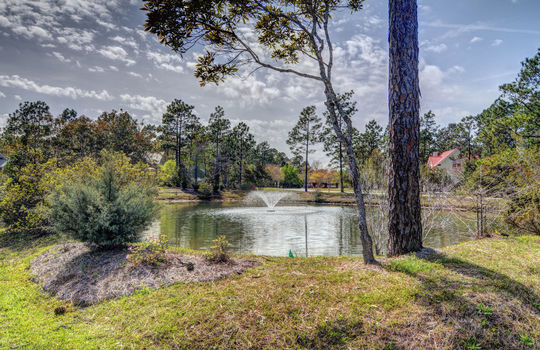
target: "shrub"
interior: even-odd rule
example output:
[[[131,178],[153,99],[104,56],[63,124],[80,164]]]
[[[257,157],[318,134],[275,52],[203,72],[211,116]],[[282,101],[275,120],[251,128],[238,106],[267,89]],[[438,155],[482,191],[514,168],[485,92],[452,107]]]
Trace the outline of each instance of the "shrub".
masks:
[[[46,193],[46,187],[42,179],[42,174],[46,167],[44,164],[31,164],[21,167],[15,177],[6,177],[4,182],[0,187],[0,220],[12,230],[17,230],[24,231],[40,229],[47,224],[47,220],[44,208]]]
[[[154,236],[152,236],[148,243],[144,244],[137,245],[129,248],[130,252],[126,257],[129,262],[135,265],[158,265],[166,262],[166,251],[168,247],[168,241],[160,235],[159,239]]]
[[[161,167],[159,176],[161,185],[172,187],[173,186],[178,182],[177,179],[176,162],[173,160],[167,160]]]
[[[113,162],[108,162],[100,168],[97,178],[87,184],[80,182],[66,185],[55,191],[50,202],[50,215],[55,228],[58,232],[68,234],[76,239],[102,249],[107,249],[124,246],[128,243],[137,241],[141,232],[151,223],[157,213],[158,205],[152,200],[156,193],[155,189],[141,181],[124,181],[128,177],[119,169],[115,168]]]
[[[219,235],[213,240],[213,244],[210,249],[210,253],[206,256],[207,260],[214,263],[224,263],[229,261],[230,257],[227,251],[227,247],[231,245],[230,244],[224,235]]]
[[[210,199],[213,193],[213,186],[210,184],[206,182],[203,182],[199,184],[199,188],[197,194],[200,199]]]

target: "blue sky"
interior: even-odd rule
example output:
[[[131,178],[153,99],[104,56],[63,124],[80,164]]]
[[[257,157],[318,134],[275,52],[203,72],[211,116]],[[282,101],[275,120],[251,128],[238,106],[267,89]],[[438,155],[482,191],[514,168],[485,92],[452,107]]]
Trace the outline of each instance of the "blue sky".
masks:
[[[213,86],[201,87],[193,76],[193,65],[196,53],[189,53],[182,58],[159,44],[153,36],[143,32],[144,14],[139,9],[143,3],[136,0],[40,0],[3,0],[0,5],[0,126],[4,124],[8,114],[15,110],[22,100],[46,100],[55,115],[68,107],[94,119],[103,111],[122,108],[146,123],[159,123],[163,110],[172,99],[179,98],[196,106],[196,111],[204,121],[216,105],[222,105],[233,122],[246,121],[259,141],[267,140],[281,150],[287,150],[285,140],[302,108],[313,103],[322,109],[322,89],[316,84],[291,76],[260,70],[256,74],[233,77],[218,87]],[[419,2],[422,111],[434,110],[440,124],[457,121],[466,115],[479,113],[498,96],[498,85],[514,80],[523,58],[533,56],[540,45],[540,0],[425,0]],[[339,64],[335,72],[335,83],[340,91],[355,90],[359,108],[355,123],[360,128],[372,118],[383,125],[387,124],[387,1],[367,0],[363,10],[353,15],[344,12],[336,16],[332,30]],[[302,62],[301,69],[311,69],[310,64]]]

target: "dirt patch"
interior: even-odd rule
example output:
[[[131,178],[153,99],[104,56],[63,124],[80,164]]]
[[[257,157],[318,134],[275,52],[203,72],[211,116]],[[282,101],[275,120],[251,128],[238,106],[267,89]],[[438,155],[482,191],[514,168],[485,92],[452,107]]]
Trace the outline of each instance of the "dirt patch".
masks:
[[[242,273],[246,269],[260,265],[260,261],[234,258],[227,263],[221,264],[213,264],[201,256],[167,253],[167,262],[156,266],[132,265],[126,258],[127,252],[123,250],[96,252],[91,251],[82,243],[68,243],[51,249],[30,262],[30,270],[35,275],[34,280],[42,286],[45,291],[63,300],[68,300],[79,306],[87,306],[103,300],[132,294],[137,290],[145,288],[155,289],[177,283],[211,281]],[[194,268],[190,272],[186,267],[187,263],[192,263]]]

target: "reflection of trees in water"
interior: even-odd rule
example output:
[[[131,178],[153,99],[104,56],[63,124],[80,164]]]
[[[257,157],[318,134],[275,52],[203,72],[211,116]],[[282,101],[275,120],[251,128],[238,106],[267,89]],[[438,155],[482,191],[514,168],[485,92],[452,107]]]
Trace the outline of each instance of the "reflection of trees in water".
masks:
[[[194,249],[204,249],[212,246],[212,240],[222,233],[227,236],[227,240],[231,243],[231,250],[235,252],[245,252],[249,251],[253,245],[253,239],[246,236],[246,224],[241,221],[235,220],[226,216],[221,216],[218,218],[210,214],[211,209],[221,208],[222,206],[218,204],[214,205],[210,204],[175,204],[164,206],[161,213],[161,232],[167,236],[171,245],[179,246]]]
[[[290,249],[297,256],[322,255],[361,255],[362,246],[359,231],[356,222],[356,210],[350,207],[311,207],[319,212],[311,214],[285,215],[261,214],[245,212],[240,208],[222,203],[183,204],[165,205],[161,213],[161,225],[151,228],[152,234],[162,233],[166,235],[172,245],[196,249],[207,249],[217,235],[224,234],[232,245],[231,251],[236,252],[287,256]],[[452,213],[440,210],[431,216],[432,226],[424,242],[425,246],[440,247],[456,243],[473,238],[461,221],[453,218]],[[367,217],[370,231],[374,237],[376,254],[385,254],[387,238],[386,227],[387,218],[385,210],[377,206],[367,208]],[[233,210],[228,212],[228,207]]]

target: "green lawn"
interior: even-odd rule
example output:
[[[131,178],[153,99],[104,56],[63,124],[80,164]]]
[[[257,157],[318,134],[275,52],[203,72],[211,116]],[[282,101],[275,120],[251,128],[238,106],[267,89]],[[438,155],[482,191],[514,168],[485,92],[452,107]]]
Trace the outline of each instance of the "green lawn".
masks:
[[[264,264],[241,275],[217,282],[176,285],[153,291],[143,289],[131,296],[108,301],[81,310],[46,295],[33,283],[27,266],[34,257],[61,240],[55,236],[43,237],[35,240],[6,238],[0,234],[0,348],[53,349],[185,348],[252,349],[314,348],[319,349],[335,348],[412,349],[476,349],[539,349],[540,327],[540,237],[521,237],[506,239],[487,239],[445,248],[446,256],[429,261],[408,256],[394,259],[382,259],[382,268],[365,267],[359,258],[284,258],[260,259]],[[54,307],[65,305],[69,311],[61,316],[55,316]]]

